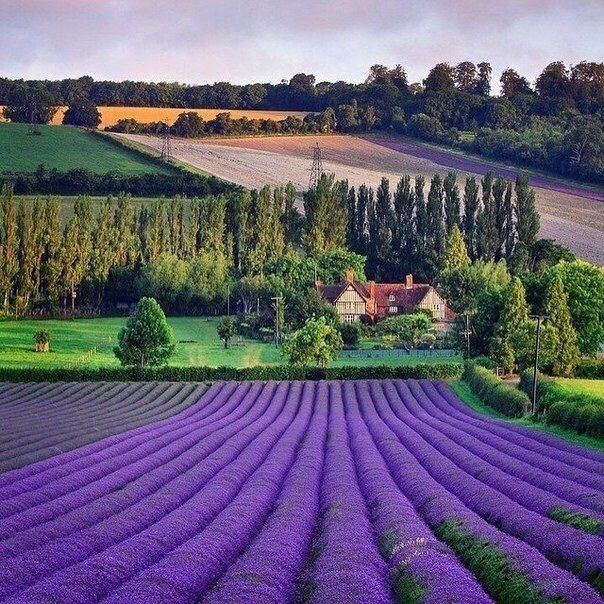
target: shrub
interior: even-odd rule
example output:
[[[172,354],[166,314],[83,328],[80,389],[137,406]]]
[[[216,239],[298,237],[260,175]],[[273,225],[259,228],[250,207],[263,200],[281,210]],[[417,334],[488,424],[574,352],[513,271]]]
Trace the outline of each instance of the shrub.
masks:
[[[567,391],[557,383],[554,379],[539,373],[537,379],[537,410],[541,412],[547,422],[575,430],[580,433],[585,433],[595,437],[604,437],[604,398],[585,394],[575,394]],[[528,394],[532,393],[532,372],[526,370],[521,376],[520,388]]]
[[[152,367],[63,368],[14,368],[0,369],[0,381],[11,382],[109,381],[173,381],[206,382],[232,380],[257,380],[261,381],[278,380],[344,380],[367,379],[449,379],[459,377],[462,371],[461,365],[456,363],[442,363],[391,367],[387,366],[307,367],[295,367],[286,365],[268,366],[258,366],[245,368],[223,367],[176,367],[172,366]]]
[[[530,407],[530,402],[528,396],[502,380],[496,376],[489,370],[471,361],[466,361],[462,377],[468,384],[472,390],[483,402],[506,416],[517,417],[528,411]]]
[[[41,329],[36,331],[34,335],[35,348],[36,352],[48,352],[50,347],[50,331]]]
[[[473,357],[472,361],[478,365],[485,368],[491,370],[495,370],[496,366],[495,362],[490,358],[483,355]]]
[[[358,324],[354,323],[344,323],[339,326],[339,331],[343,342],[345,346],[350,347],[356,347],[358,344],[362,334],[362,329]]]
[[[574,373],[575,377],[580,377],[590,379],[604,379],[604,360],[584,359],[579,361],[575,367]]]

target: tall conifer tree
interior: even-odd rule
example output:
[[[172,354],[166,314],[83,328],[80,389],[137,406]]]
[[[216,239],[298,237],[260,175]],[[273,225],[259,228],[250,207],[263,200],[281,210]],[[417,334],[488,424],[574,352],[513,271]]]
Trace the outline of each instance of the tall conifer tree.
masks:
[[[478,186],[474,177],[467,177],[464,189],[464,206],[463,229],[469,255],[472,260],[477,257],[476,252],[477,242],[476,223],[479,204],[479,191]]]

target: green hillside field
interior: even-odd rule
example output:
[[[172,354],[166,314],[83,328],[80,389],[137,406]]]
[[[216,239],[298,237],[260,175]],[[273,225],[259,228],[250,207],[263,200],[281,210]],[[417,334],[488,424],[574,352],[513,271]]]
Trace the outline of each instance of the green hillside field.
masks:
[[[125,174],[139,175],[145,173],[155,173],[170,174],[169,169],[164,168],[143,154],[119,144],[106,137],[73,127],[63,126],[42,125],[38,127],[39,135],[30,134],[28,124],[0,123],[0,172],[33,172],[42,163],[46,168],[64,171],[76,168],[82,168],[100,174],[112,171],[119,171]]]

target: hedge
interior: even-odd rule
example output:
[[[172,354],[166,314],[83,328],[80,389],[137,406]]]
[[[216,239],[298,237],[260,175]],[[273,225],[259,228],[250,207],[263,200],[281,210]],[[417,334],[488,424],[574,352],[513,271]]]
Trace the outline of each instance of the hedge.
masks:
[[[0,370],[0,381],[13,382],[101,381],[184,381],[207,382],[225,380],[253,380],[257,381],[278,380],[342,380],[365,379],[446,379],[459,377],[462,371],[461,363],[442,363],[440,364],[420,364],[413,366],[390,367],[386,366],[338,367],[319,368],[315,367],[293,367],[285,365],[271,366],[259,366],[244,368],[222,367],[172,367],[168,366],[140,368],[132,367],[94,368],[9,368]]]
[[[492,373],[492,371],[478,365],[472,361],[465,361],[462,379],[467,382],[474,393],[487,405],[507,416],[512,417],[518,417],[527,412],[530,408],[530,401],[527,395],[514,387],[506,383]]]
[[[575,368],[574,373],[575,377],[591,379],[604,379],[604,360],[584,359],[579,361]]]
[[[541,413],[545,421],[596,437],[604,437],[604,398],[586,394],[577,394],[568,392],[553,379],[542,374],[538,374],[537,385],[537,411]],[[532,371],[525,371],[521,376],[520,388],[525,392],[532,393]]]

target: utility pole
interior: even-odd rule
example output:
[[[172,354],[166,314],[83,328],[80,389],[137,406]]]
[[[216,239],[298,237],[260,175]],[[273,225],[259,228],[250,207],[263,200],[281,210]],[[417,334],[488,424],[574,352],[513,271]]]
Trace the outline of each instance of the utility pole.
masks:
[[[540,333],[542,321],[549,317],[546,315],[528,315],[532,318],[537,320],[534,355],[534,365],[533,378],[532,391],[531,412],[534,416],[536,409],[537,382],[538,362],[540,339]]]
[[[466,358],[470,359],[470,338],[471,332],[469,324],[469,314],[467,311],[464,316],[465,316],[465,329],[459,334],[465,337],[466,347]]]
[[[283,296],[276,296],[271,298],[274,302],[275,313],[274,334],[275,344],[278,345],[281,339],[281,329],[282,311],[281,304],[283,300]]]

